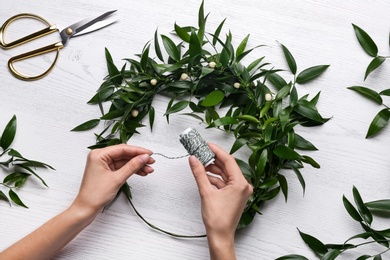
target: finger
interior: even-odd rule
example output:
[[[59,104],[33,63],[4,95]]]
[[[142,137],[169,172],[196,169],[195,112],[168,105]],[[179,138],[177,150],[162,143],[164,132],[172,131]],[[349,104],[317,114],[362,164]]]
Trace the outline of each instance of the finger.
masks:
[[[111,163],[122,159],[130,159],[135,156],[143,154],[152,154],[152,151],[149,150],[141,147],[133,146],[125,144],[119,144],[121,145],[116,145],[103,148],[99,150],[99,151],[103,157],[107,160],[107,163]]]
[[[204,167],[202,163],[194,156],[190,156],[189,159],[189,163],[196,182],[201,196],[206,194],[212,187],[208,178]]]
[[[127,180],[130,176],[137,172],[141,169],[148,163],[150,156],[147,154],[143,154],[135,157],[130,160],[118,170],[117,169],[117,173],[121,176],[123,182]]]
[[[207,175],[208,178],[211,184],[219,189],[224,188],[226,185],[226,183],[222,180],[220,178],[213,176]]]
[[[140,169],[140,170],[135,173],[138,175],[145,176],[155,171],[154,170],[152,167],[151,167],[147,165],[145,165],[145,166]]]
[[[114,161],[112,164],[112,165],[114,169],[111,170],[115,170],[118,169],[122,167],[127,163],[128,163],[130,158],[128,159],[122,159],[118,161]],[[154,159],[150,157],[149,161],[146,163],[149,165],[155,163],[155,160]]]
[[[222,177],[222,178],[226,183],[228,180],[228,179],[226,175],[221,169],[221,168],[214,164],[212,164],[208,166],[207,165],[206,170],[214,174],[216,174]]]
[[[210,148],[215,154],[215,164],[219,167],[221,168],[228,178],[236,178],[243,175],[233,156],[228,153],[214,144],[210,143],[208,144]]]

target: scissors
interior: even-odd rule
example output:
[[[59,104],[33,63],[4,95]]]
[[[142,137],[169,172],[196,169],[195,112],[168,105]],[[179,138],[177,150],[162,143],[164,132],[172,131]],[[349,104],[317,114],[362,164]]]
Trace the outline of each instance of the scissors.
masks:
[[[60,33],[61,41],[55,43],[50,45],[15,56],[9,59],[8,63],[8,67],[12,75],[19,79],[29,81],[41,79],[48,74],[53,68],[59,55],[59,50],[66,46],[70,38],[76,36],[83,35],[107,26],[113,23],[115,21],[102,21],[117,10],[113,10],[94,18],[88,18],[66,27],[62,31],[58,25],[53,25],[41,17],[37,15],[29,13],[22,13],[9,18],[0,28],[0,46],[4,49],[10,49],[23,44],[45,36],[52,33],[56,32]],[[7,28],[14,21],[23,18],[28,18],[38,20],[47,25],[47,27],[7,44],[4,40],[4,35]],[[56,56],[52,64],[46,71],[41,74],[33,76],[27,75],[15,70],[14,63],[20,61],[54,51],[56,51]]]

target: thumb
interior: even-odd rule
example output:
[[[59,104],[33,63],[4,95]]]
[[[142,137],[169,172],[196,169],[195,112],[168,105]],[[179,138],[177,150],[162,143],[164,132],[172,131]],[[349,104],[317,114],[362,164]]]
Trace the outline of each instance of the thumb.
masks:
[[[147,154],[143,154],[135,157],[130,160],[124,165],[119,169],[118,168],[117,173],[123,178],[123,182],[125,181],[135,173],[137,172],[144,166],[148,163],[150,156]]]
[[[191,170],[193,174],[199,190],[199,192],[201,195],[205,193],[211,186],[210,182],[206,174],[205,168],[204,167],[200,161],[194,156],[190,156],[189,158],[189,162]]]

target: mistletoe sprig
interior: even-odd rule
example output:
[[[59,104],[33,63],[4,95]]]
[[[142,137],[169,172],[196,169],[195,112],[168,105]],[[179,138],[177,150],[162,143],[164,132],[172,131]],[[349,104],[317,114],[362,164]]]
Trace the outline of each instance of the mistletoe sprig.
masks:
[[[199,9],[197,26],[181,26],[174,24],[175,39],[156,31],[152,41],[147,43],[136,59],[130,58],[125,59],[126,63],[119,69],[114,63],[109,51],[106,49],[108,76],[88,103],[98,105],[101,111],[101,117],[90,120],[72,129],[77,132],[91,129],[103,122],[104,130],[96,135],[96,143],[89,148],[93,149],[126,142],[136,133],[138,128],[145,127],[144,120],[148,117],[150,129],[154,127],[155,111],[153,101],[157,94],[171,97],[164,114],[168,123],[171,115],[178,113],[196,118],[209,128],[216,128],[232,134],[235,138],[230,151],[231,155],[247,146],[251,154],[246,160],[236,159],[245,177],[254,186],[254,192],[247,204],[239,224],[239,228],[249,225],[264,202],[273,199],[281,191],[287,201],[288,195],[288,184],[284,174],[288,174],[290,169],[296,175],[305,191],[305,183],[301,170],[305,164],[320,168],[319,164],[312,158],[299,152],[318,150],[315,146],[295,131],[296,126],[319,126],[330,120],[321,116],[316,107],[320,93],[311,98],[307,94],[299,97],[298,90],[299,85],[311,82],[325,71],[329,65],[317,65],[300,71],[292,54],[284,45],[280,45],[287,62],[291,79],[287,80],[280,75],[281,69],[276,69],[261,56],[244,66],[243,59],[262,45],[247,49],[249,35],[242,40],[237,47],[232,46],[233,36],[230,31],[224,37],[220,37],[225,21],[224,19],[211,34],[205,29],[208,16],[204,14],[204,6],[203,1]],[[123,189],[130,202],[132,196],[126,183]],[[108,112],[103,108],[109,103]]]
[[[321,260],[331,260],[335,259],[343,253],[366,245],[375,243],[385,248],[383,250],[373,255],[364,254],[358,257],[357,260],[363,260],[368,259],[381,260],[383,255],[390,251],[389,242],[390,244],[390,228],[378,230],[373,228],[372,225],[374,213],[383,216],[390,216],[390,200],[380,200],[364,203],[360,194],[357,188],[355,187],[352,189],[355,206],[343,195],[343,203],[346,210],[352,219],[359,223],[363,230],[363,232],[348,238],[343,244],[324,244],[319,239],[298,230],[300,235],[303,240],[316,254]],[[277,260],[285,260],[289,259],[294,260],[305,260],[309,259],[301,255],[287,255],[282,257],[277,258]],[[352,242],[358,239],[363,239],[368,241],[357,243]]]
[[[10,121],[9,121],[0,137],[0,168],[5,169],[6,176],[0,184],[0,188],[2,186],[8,189],[8,196],[0,189],[0,200],[3,200],[7,202],[11,205],[11,201],[16,204],[23,207],[28,208],[23,202],[17,194],[16,191],[24,185],[31,175],[32,175],[39,179],[44,186],[48,187],[44,180],[36,173],[36,168],[45,168],[54,169],[49,165],[41,162],[28,159],[23,156],[16,150],[10,147],[16,135],[17,121],[15,114]]]
[[[379,105],[383,106],[384,108],[378,112],[372,121],[370,125],[367,133],[365,138],[369,138],[379,133],[387,124],[390,118],[390,107],[383,103],[382,96],[390,96],[390,88],[382,91],[378,92],[370,88],[362,86],[352,86],[347,88],[353,90],[372,101]],[[364,80],[368,77],[368,75],[378,68],[390,56],[382,56],[378,55],[378,50],[377,46],[370,36],[361,28],[353,24],[354,31],[357,38],[360,44],[366,53],[372,57],[373,59],[368,66],[365,73]]]

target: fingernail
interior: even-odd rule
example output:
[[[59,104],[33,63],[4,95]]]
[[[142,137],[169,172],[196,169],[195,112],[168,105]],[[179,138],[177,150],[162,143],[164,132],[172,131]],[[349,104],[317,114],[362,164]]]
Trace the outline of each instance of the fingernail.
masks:
[[[139,156],[140,160],[144,163],[146,164],[149,160],[150,157],[149,154],[143,154]]]

